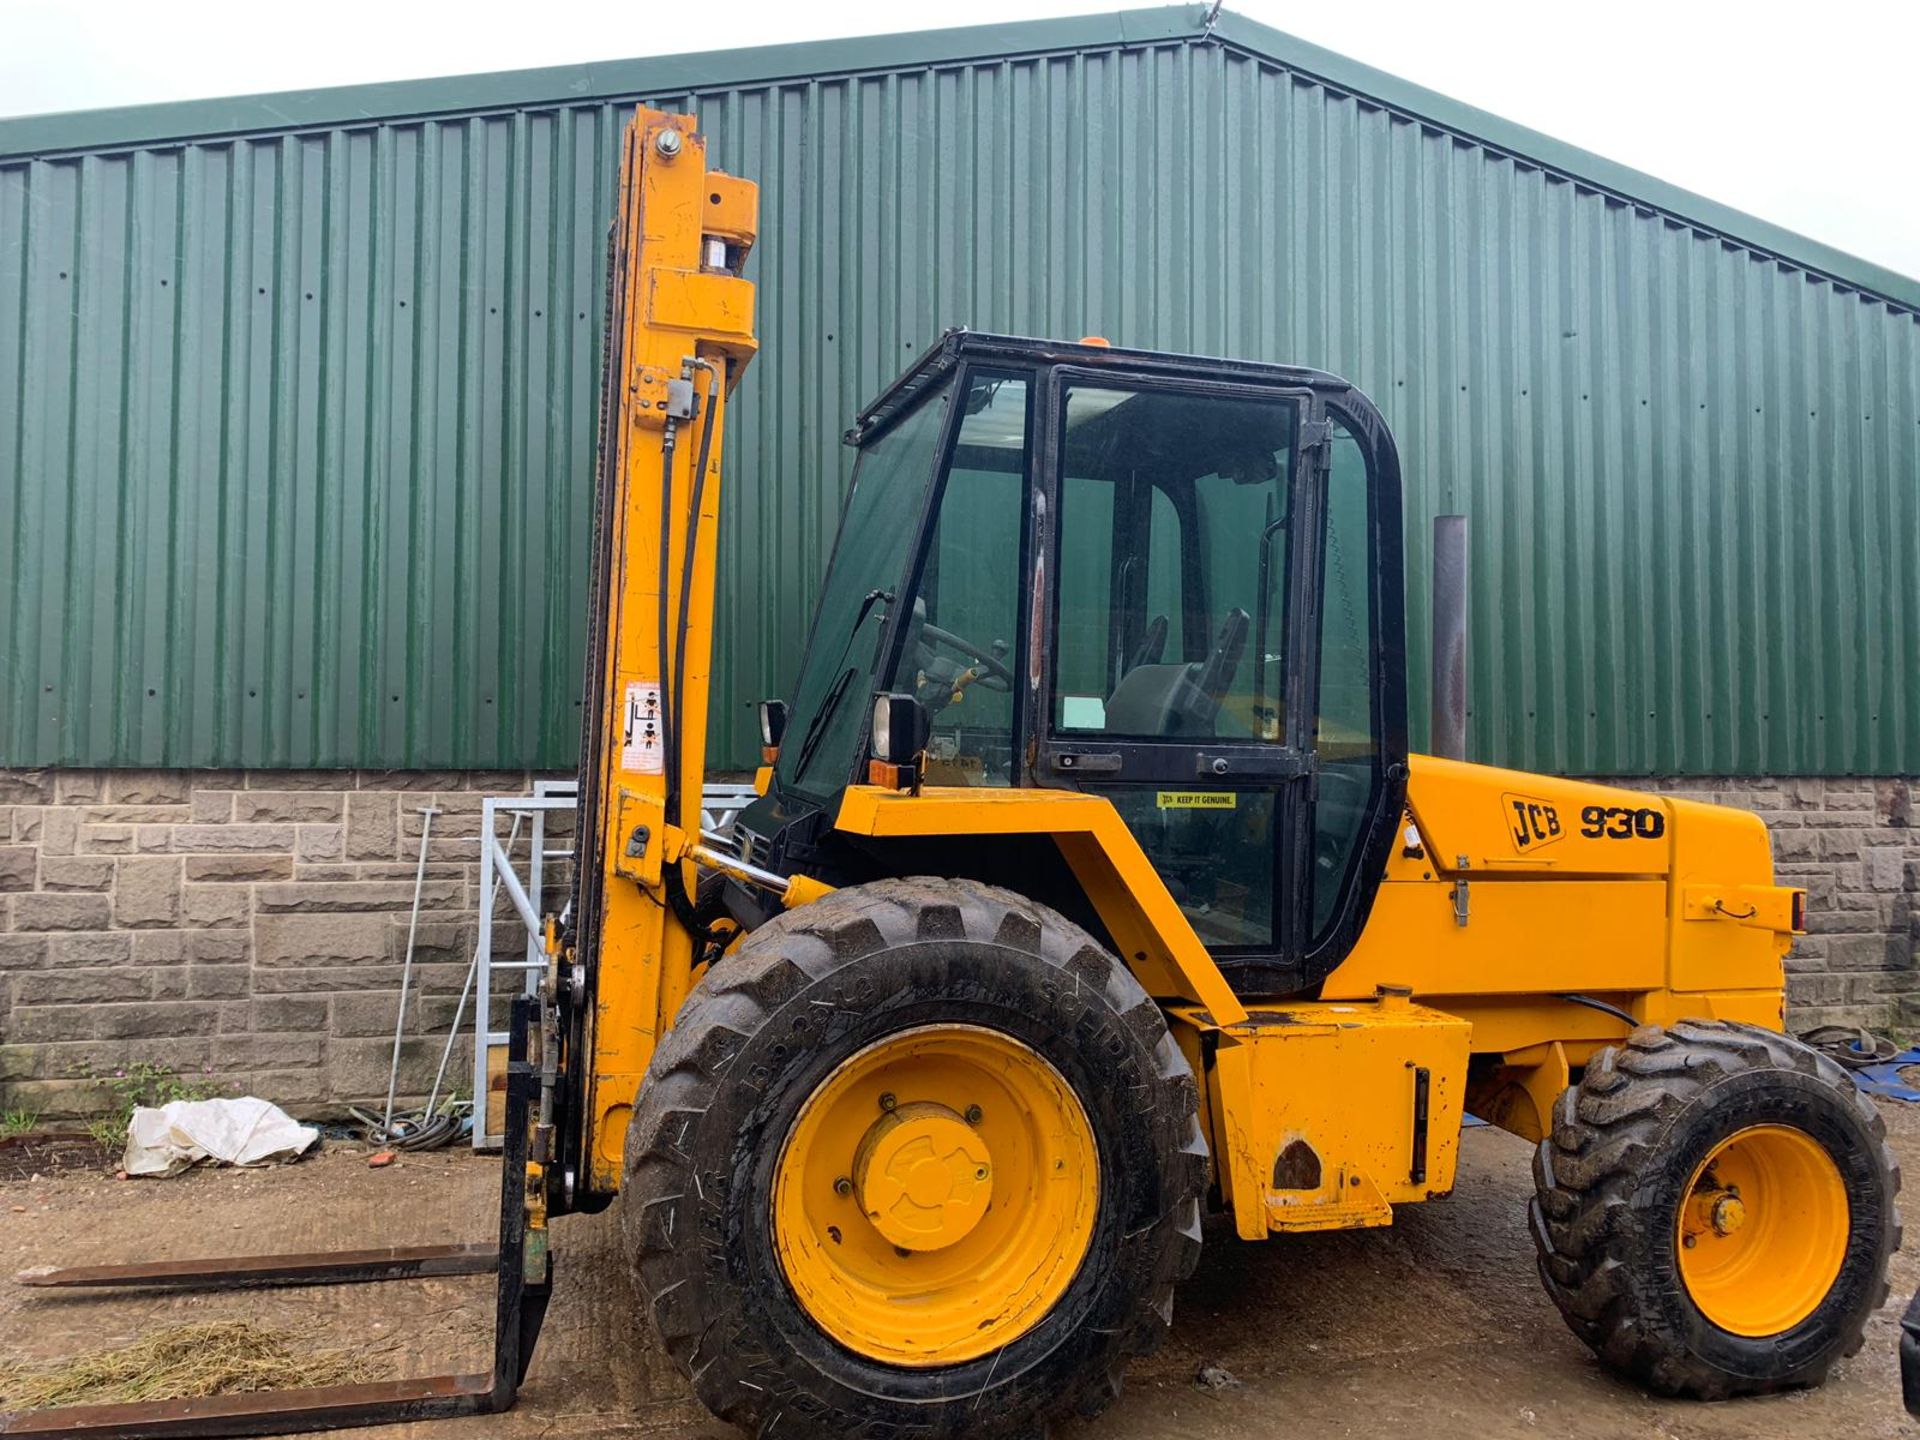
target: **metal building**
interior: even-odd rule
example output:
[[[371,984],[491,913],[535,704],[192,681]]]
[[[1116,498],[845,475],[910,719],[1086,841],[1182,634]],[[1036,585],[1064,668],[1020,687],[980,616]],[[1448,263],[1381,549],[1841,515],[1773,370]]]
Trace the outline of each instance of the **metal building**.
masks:
[[[574,755],[606,225],[622,114],[636,100],[696,110],[725,167],[762,185],[762,357],[748,376],[729,445],[718,762],[752,755],[746,703],[790,683],[849,465],[838,436],[855,409],[949,324],[1309,363],[1346,374],[1372,393],[1398,431],[1408,480],[1415,716],[1424,716],[1426,527],[1436,511],[1473,518],[1473,754],[1533,768],[1618,774],[1902,774],[1920,763],[1920,284],[1237,17],[1185,6],[1095,17],[0,122],[0,766],[566,768]]]

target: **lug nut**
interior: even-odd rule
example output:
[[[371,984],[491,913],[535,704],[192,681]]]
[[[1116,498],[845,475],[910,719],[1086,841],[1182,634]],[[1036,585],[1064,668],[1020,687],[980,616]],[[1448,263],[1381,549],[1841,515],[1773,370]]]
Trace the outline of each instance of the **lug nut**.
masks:
[[[892,1092],[884,1092],[879,1098],[879,1108],[885,1112],[893,1112],[897,1106],[897,1100]]]
[[[968,1106],[964,1113],[964,1119],[969,1126],[977,1126],[981,1123],[983,1116],[983,1111],[977,1103]]]
[[[853,1188],[850,1178],[843,1176],[836,1179],[833,1184],[834,1191],[838,1195],[844,1197],[851,1195]]]

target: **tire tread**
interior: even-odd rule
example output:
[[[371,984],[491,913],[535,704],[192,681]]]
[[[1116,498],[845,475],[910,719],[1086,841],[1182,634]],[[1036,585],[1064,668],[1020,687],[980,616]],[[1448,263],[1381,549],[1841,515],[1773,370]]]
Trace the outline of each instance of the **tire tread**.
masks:
[[[1869,1316],[1887,1298],[1888,1284],[1883,1265],[1870,1300],[1845,1318],[1843,1335],[1810,1364],[1783,1376],[1738,1376],[1692,1352],[1653,1317],[1622,1238],[1634,1222],[1633,1207],[1648,1172],[1662,1161],[1667,1128],[1679,1112],[1702,1102],[1716,1081],[1754,1070],[1777,1070],[1819,1081],[1853,1112],[1877,1149],[1880,1173],[1887,1178],[1893,1249],[1899,1245],[1899,1220],[1891,1200],[1899,1185],[1899,1170],[1885,1140],[1886,1124],[1871,1101],[1835,1062],[1781,1033],[1733,1022],[1683,1021],[1666,1028],[1643,1027],[1596,1056],[1577,1085],[1564,1092],[1554,1107],[1551,1133],[1535,1147],[1535,1190],[1529,1217],[1542,1284],[1574,1333],[1607,1362],[1659,1393],[1716,1400],[1820,1383],[1834,1360],[1860,1350]]]

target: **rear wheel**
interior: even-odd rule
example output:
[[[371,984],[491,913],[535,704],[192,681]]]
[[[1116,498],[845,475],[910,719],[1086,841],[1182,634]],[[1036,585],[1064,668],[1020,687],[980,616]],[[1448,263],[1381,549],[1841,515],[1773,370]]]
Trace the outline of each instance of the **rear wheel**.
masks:
[[[712,1411],[752,1432],[775,1433],[800,1422],[819,1433],[989,1437],[1039,1434],[1054,1417],[1098,1411],[1116,1394],[1125,1360],[1157,1343],[1170,1317],[1173,1288],[1198,1259],[1198,1201],[1208,1173],[1194,1081],[1156,1006],[1117,960],[1060,917],[1016,895],[969,882],[911,879],[850,888],[782,916],[752,934],[697,985],[642,1085],[628,1139],[624,1224],[640,1290],[664,1342]]]
[[[1666,1030],[1647,1026],[1598,1056],[1556,1106],[1552,1133],[1537,1147],[1532,1218],[1543,1281],[1573,1330],[1603,1358],[1656,1391],[1719,1399],[1819,1383],[1835,1361],[1859,1349],[1868,1317],[1887,1298],[1887,1260],[1899,1243],[1898,1169],[1885,1142],[1884,1122],[1843,1069],[1790,1037],[1745,1025],[1688,1021]]]

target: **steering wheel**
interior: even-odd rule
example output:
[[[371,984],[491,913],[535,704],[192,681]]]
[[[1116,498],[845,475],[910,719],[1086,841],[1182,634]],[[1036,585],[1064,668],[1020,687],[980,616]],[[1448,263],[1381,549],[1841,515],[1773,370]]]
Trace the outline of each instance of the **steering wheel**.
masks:
[[[987,648],[931,623],[924,623],[919,628],[919,637],[923,643],[938,644],[975,663],[977,672],[972,683],[991,691],[1006,693],[1014,689],[1014,677],[1009,667]]]

